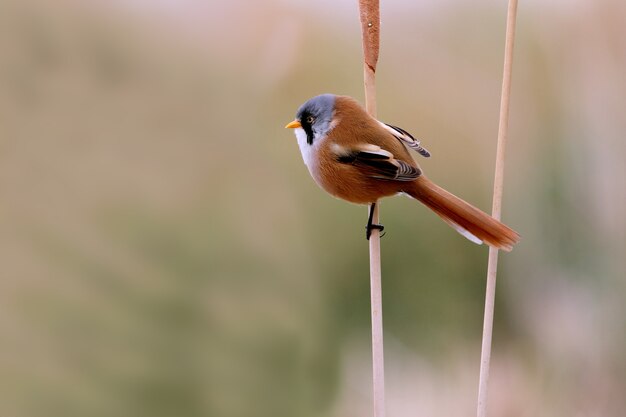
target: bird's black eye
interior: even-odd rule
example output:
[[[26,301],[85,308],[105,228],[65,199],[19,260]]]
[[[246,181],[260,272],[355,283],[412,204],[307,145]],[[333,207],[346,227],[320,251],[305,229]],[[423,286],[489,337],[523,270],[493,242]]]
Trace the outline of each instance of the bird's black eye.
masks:
[[[313,123],[315,120],[316,119],[312,116],[310,115],[306,118],[306,122],[309,124],[313,124]]]

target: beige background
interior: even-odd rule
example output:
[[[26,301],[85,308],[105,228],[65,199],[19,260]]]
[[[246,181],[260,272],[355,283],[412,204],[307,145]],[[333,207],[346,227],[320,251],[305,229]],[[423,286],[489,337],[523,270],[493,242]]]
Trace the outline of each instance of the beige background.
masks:
[[[367,210],[327,197],[309,178],[291,132],[283,129],[303,100],[330,91],[363,99],[357,2],[251,1],[141,1],[3,0],[0,11],[0,416],[198,416],[227,417],[362,416],[371,414],[367,250],[363,232]],[[501,256],[489,408],[491,416],[621,416],[626,406],[625,256],[626,252],[625,119],[626,4],[622,1],[520,1],[503,218],[524,236],[514,252]],[[487,210],[490,206],[501,75],[506,1],[407,2],[382,0],[381,58],[378,70],[378,117],[414,133],[434,155],[421,165],[433,180]],[[401,197],[383,202],[383,287],[386,342],[388,413],[397,417],[471,415],[475,409],[487,250],[467,242],[425,209]]]

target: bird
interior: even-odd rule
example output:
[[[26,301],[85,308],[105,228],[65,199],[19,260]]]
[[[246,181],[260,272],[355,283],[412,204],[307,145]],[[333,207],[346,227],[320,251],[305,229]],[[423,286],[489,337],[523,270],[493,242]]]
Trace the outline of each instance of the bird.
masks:
[[[348,96],[323,94],[310,99],[300,106],[293,121],[284,126],[294,130],[303,160],[315,182],[329,194],[352,203],[369,205],[370,209],[365,238],[369,239],[373,229],[384,230],[382,225],[372,223],[372,217],[376,203],[382,198],[404,193],[425,205],[459,233],[476,244],[485,244],[509,252],[521,238],[517,232],[465,201],[442,188],[429,179],[410,154],[409,149],[413,150],[423,157],[430,157],[430,152],[424,148],[418,140],[402,128],[382,122],[373,117],[354,99]]]

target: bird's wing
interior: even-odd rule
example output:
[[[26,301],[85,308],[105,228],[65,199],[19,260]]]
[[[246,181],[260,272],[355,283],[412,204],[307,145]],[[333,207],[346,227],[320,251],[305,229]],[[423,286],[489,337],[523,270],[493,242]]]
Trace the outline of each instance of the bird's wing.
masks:
[[[412,181],[421,175],[420,169],[405,162],[394,158],[392,153],[376,145],[370,144],[364,144],[347,148],[337,145],[332,148],[338,162],[352,165],[368,176],[372,178],[401,181]]]
[[[425,157],[430,157],[430,152],[421,146],[419,140],[415,138],[408,132],[396,126],[384,123],[379,121],[380,125],[386,130],[399,140],[417,152],[421,155]]]

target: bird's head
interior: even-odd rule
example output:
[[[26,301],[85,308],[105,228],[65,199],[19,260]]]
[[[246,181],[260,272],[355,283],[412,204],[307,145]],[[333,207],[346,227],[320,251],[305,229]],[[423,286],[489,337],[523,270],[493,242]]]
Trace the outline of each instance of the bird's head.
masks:
[[[335,111],[336,96],[332,94],[324,94],[312,98],[307,101],[298,109],[295,120],[286,125],[285,128],[299,129],[303,129],[306,134],[308,144],[311,145],[318,139],[325,136],[332,129],[331,125]]]

